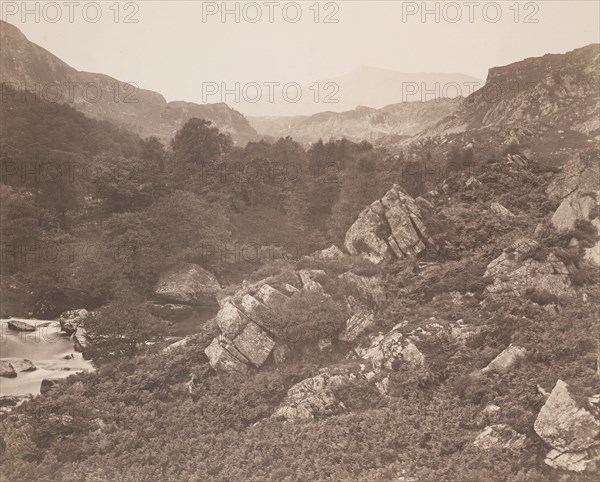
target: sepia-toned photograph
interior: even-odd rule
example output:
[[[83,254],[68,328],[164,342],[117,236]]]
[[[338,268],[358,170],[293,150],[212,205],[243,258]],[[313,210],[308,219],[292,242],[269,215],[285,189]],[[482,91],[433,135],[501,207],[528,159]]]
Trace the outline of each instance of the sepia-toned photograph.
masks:
[[[600,480],[600,3],[596,0],[403,1],[397,0],[206,1],[192,0],[0,1],[0,482],[596,482]]]

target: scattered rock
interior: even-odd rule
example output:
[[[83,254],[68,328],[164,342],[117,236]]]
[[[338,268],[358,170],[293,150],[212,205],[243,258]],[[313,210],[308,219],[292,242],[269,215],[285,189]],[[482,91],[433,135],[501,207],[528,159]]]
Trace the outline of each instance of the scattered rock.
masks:
[[[215,296],[220,289],[220,285],[213,274],[194,264],[185,264],[185,265],[175,268],[164,274],[160,278],[154,291],[154,295],[158,300],[167,303],[195,305],[210,304],[216,301]]]
[[[513,428],[505,424],[495,424],[487,427],[481,432],[473,442],[474,446],[483,450],[506,449],[513,451],[519,451],[525,448],[527,441],[525,435],[517,433]]]
[[[511,344],[484,368],[481,371],[485,373],[492,371],[502,372],[507,371],[520,359],[524,358],[526,354],[526,349]]]
[[[22,332],[32,332],[36,331],[36,327],[29,323],[18,320],[12,319],[7,322],[7,326],[10,330]]]
[[[515,216],[515,215],[502,205],[499,203],[495,202],[491,204],[490,209],[493,213],[502,217],[507,218],[511,218]]]

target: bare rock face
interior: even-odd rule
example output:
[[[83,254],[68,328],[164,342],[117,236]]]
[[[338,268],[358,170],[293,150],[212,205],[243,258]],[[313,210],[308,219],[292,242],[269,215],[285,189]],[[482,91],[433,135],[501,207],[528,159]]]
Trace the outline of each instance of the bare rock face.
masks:
[[[311,419],[332,414],[344,408],[342,404],[336,398],[332,391],[333,388],[344,386],[359,377],[345,369],[337,369],[325,368],[316,376],[303,380],[290,388],[284,401],[271,418],[288,420],[303,419]]]
[[[534,425],[535,432],[553,449],[547,454],[546,463],[554,467],[577,471],[592,471],[600,467],[600,415],[597,408],[588,407],[576,400],[570,392],[567,384],[559,379],[546,402],[540,411]]]
[[[497,424],[486,427],[476,438],[473,442],[474,446],[483,450],[506,449],[513,451],[518,451],[522,449],[526,446],[526,439],[525,435],[519,434],[511,427],[505,424]]]
[[[553,200],[560,201],[564,199],[578,191],[585,192],[592,192],[600,190],[600,168],[595,152],[588,153],[578,154],[564,165],[561,172],[555,177],[546,189],[546,194]]]
[[[494,278],[494,283],[486,288],[490,293],[515,293],[520,295],[530,288],[549,292],[557,296],[574,294],[567,266],[553,254],[549,255],[545,261],[539,261],[528,257],[539,245],[531,239],[521,238],[488,265],[485,276]]]
[[[385,335],[380,334],[372,339],[369,347],[364,350],[358,349],[359,355],[363,358],[371,361],[373,368],[378,369],[382,368],[393,369],[396,363],[405,364],[412,367],[422,366],[425,360],[424,356],[414,344],[399,331],[400,325],[398,325]]]
[[[61,328],[61,330],[70,336],[74,333],[79,325],[83,323],[90,313],[85,309],[77,309],[63,312],[59,317],[59,321]]]
[[[486,373],[492,371],[503,372],[507,371],[520,359],[524,358],[526,354],[526,349],[511,344],[510,346],[503,351],[484,368],[482,369],[482,373]]]
[[[154,292],[154,296],[161,302],[168,303],[194,305],[213,303],[216,301],[215,295],[220,289],[220,285],[213,274],[194,264],[187,264],[169,271],[160,277]]]
[[[384,196],[381,200],[376,201],[362,211],[358,218],[346,233],[345,246],[349,253],[353,255],[361,255],[375,263],[379,263],[397,258],[401,259],[418,254],[426,249],[427,245],[434,245],[421,218],[421,211],[415,200],[403,192],[399,186],[395,185]]]
[[[589,220],[591,215],[598,205],[598,200],[600,196],[600,191],[590,192],[577,191],[564,199],[552,217],[551,222],[556,229],[561,232],[566,232],[574,229],[577,222],[584,220]]]

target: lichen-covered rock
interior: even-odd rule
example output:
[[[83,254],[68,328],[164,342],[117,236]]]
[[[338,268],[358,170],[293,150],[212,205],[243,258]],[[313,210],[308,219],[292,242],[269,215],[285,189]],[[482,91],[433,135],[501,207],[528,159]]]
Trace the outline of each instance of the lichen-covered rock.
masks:
[[[242,332],[249,320],[231,301],[226,301],[221,307],[221,308],[215,317],[219,328],[222,334],[228,338],[233,339]]]
[[[558,380],[548,399],[540,411],[534,425],[535,432],[548,444],[561,452],[578,452],[600,444],[600,419],[598,415],[576,401],[570,392],[567,384],[563,380]]]
[[[214,303],[216,300],[216,295],[220,290],[220,285],[213,274],[194,264],[185,264],[185,265],[175,268],[164,274],[160,278],[154,291],[154,295],[157,300],[167,303],[197,305]]]
[[[511,344],[495,358],[484,368],[481,371],[485,373],[493,371],[500,372],[508,371],[518,360],[524,358],[526,355],[526,349]]]
[[[414,344],[399,331],[399,325],[398,325],[385,335],[381,334],[373,338],[369,347],[359,353],[362,358],[370,360],[372,364],[373,368],[382,368],[393,369],[397,363],[405,364],[412,367],[418,367],[423,365],[425,360],[424,356]]]
[[[347,320],[345,329],[337,336],[340,341],[350,342],[354,341],[367,330],[375,325],[374,313],[370,310],[354,314]]]
[[[204,350],[209,360],[210,365],[217,371],[234,371],[243,372],[247,371],[249,361],[236,348],[231,341],[222,336],[215,337],[210,345]]]
[[[513,428],[505,424],[496,424],[487,427],[479,434],[473,442],[473,445],[478,448],[483,450],[506,449],[513,451],[519,451],[525,448],[527,441],[525,435],[517,433]]]
[[[266,361],[273,349],[275,344],[274,340],[263,330],[253,322],[249,322],[244,328],[242,332],[234,339],[233,343],[236,349],[248,360],[258,368]]]
[[[290,388],[282,404],[272,416],[273,418],[290,420],[297,419],[311,419],[332,414],[345,407],[336,399],[331,389],[346,385],[359,376],[345,369],[335,369],[325,368],[316,376],[303,380]]]
[[[381,200],[377,200],[359,214],[358,218],[346,233],[345,246],[348,252],[353,255],[361,255],[375,263],[379,263],[396,258],[402,259],[408,256],[416,255],[425,250],[428,244],[433,246],[433,241],[430,237],[426,228],[422,221],[421,211],[415,200],[403,192],[398,185],[394,185],[384,196]]]
[[[383,284],[379,276],[366,276],[358,275],[349,271],[339,275],[339,278],[345,282],[351,290],[355,292],[360,299],[370,301],[375,303],[379,303],[385,300],[386,294]]]
[[[63,332],[70,336],[74,333],[79,325],[85,322],[90,313],[85,309],[77,309],[75,310],[71,310],[64,312],[60,315],[59,320],[60,325]]]
[[[553,449],[547,454],[544,460],[546,464],[554,468],[574,472],[580,472],[597,473],[600,469],[600,447],[593,447],[584,451],[574,452],[568,452],[564,453],[559,451],[560,450]]]
[[[592,212],[597,208],[600,200],[600,190],[593,192],[589,192],[577,191],[564,199],[552,217],[551,221],[553,226],[560,232],[566,232],[574,229],[577,221],[588,221]]]
[[[493,283],[486,289],[492,293],[514,293],[520,296],[530,289],[548,292],[557,296],[568,295],[574,295],[568,267],[552,253],[542,262],[527,256],[538,248],[538,244],[530,239],[523,238],[516,242],[488,265],[485,276],[493,278]]]

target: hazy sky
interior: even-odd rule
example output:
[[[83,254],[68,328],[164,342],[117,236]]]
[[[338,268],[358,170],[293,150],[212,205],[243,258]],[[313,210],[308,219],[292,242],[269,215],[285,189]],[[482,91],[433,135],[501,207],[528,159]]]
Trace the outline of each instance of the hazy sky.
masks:
[[[2,18],[19,27],[29,39],[47,49],[77,69],[102,73],[161,92],[168,100],[201,101],[199,85],[203,82],[306,82],[342,75],[362,65],[367,65],[407,72],[461,72],[485,79],[488,68],[547,53],[560,53],[599,41],[600,2],[591,1],[485,2],[428,2],[427,8],[433,12],[422,18],[423,2],[383,1],[353,1],[321,2],[316,9],[314,1],[288,2],[229,2],[229,9],[240,9],[239,24],[232,13],[222,23],[220,2],[143,0],[136,2],[121,2],[116,23],[114,1],[98,2],[102,16],[96,23],[91,23],[98,13],[94,5],[84,1],[73,7],[73,22],[69,22],[69,8],[65,2],[27,2],[32,10],[39,9],[40,17],[30,14],[23,20],[20,2],[2,1]],[[124,23],[127,13],[138,23]],[[61,9],[62,16],[56,22],[57,10]],[[326,17],[338,23],[325,23]],[[299,11],[303,16],[294,24]],[[252,24],[260,11],[262,17]],[[273,13],[273,23],[269,18],[270,9]]]

